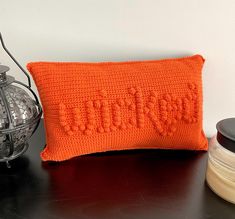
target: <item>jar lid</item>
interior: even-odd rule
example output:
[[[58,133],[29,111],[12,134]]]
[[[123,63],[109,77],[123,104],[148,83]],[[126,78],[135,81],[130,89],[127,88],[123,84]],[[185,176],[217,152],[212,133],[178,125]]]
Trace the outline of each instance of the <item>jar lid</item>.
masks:
[[[230,151],[235,153],[235,118],[229,118],[222,120],[218,122],[216,126],[217,130],[217,140],[222,146]]]

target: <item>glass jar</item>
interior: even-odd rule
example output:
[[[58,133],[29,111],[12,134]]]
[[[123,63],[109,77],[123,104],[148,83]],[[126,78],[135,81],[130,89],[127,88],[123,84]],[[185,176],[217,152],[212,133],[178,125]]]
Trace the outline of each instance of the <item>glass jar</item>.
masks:
[[[210,140],[209,147],[209,155],[206,175],[206,179],[209,186],[215,193],[224,199],[230,202],[235,204],[235,118],[231,118],[222,120],[216,124],[217,134]]]

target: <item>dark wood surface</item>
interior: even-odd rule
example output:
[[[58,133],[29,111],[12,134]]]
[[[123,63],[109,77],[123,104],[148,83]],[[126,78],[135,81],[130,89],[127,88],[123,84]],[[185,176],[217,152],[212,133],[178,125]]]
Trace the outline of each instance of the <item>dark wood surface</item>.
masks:
[[[46,219],[79,218],[92,218],[103,219],[128,218],[181,219],[222,218],[235,219],[235,206],[216,196],[208,187],[205,182],[205,173],[208,153],[187,151],[141,150],[103,153],[79,157],[62,163],[42,163],[39,154],[45,143],[45,136],[42,121],[40,126],[30,141],[30,147],[25,155],[11,162],[12,168],[7,170],[4,163],[0,165],[0,218],[29,219],[39,218]]]

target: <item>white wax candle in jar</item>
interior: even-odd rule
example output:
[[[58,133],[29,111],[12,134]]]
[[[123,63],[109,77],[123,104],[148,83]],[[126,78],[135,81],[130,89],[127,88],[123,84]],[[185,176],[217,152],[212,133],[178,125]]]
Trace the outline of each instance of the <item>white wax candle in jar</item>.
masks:
[[[210,140],[209,147],[209,155],[206,175],[206,179],[209,186],[215,193],[224,199],[230,202],[235,204],[235,118],[225,119],[218,122],[216,126],[217,130],[217,134]]]

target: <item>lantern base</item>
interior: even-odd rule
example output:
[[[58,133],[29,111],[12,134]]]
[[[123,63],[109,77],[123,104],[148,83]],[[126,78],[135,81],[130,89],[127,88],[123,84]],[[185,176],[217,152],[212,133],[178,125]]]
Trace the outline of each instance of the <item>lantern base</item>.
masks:
[[[7,162],[12,160],[15,159],[21,155],[25,153],[29,146],[29,145],[26,141],[26,143],[19,145],[16,150],[14,150],[13,154],[7,157],[0,158],[0,162]]]

